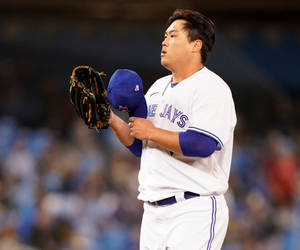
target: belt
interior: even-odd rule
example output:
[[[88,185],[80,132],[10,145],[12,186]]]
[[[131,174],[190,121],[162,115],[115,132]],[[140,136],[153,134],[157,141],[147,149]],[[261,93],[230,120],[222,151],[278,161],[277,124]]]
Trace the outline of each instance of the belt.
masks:
[[[152,202],[148,202],[150,205],[157,206],[171,205],[172,204],[177,203],[177,201],[175,197],[176,196],[174,196],[160,200]],[[201,195],[191,192],[187,191],[185,192],[184,193],[184,198],[186,199],[195,198],[193,197],[198,197]]]

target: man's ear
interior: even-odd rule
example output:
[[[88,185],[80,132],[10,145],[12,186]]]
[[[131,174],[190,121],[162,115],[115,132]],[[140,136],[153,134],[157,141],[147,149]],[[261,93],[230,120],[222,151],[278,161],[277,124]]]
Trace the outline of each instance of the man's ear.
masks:
[[[195,39],[194,44],[192,50],[192,52],[196,52],[196,53],[200,52],[200,51],[202,47],[202,40],[198,40],[200,39],[196,40]]]

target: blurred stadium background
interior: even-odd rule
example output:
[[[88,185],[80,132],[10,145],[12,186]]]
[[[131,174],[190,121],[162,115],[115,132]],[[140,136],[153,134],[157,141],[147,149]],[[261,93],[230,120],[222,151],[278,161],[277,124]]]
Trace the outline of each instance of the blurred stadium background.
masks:
[[[137,250],[142,209],[142,203],[136,200],[139,161],[118,143],[110,130],[98,133],[87,129],[77,117],[68,101],[68,81],[73,67],[84,64],[89,65],[110,75],[118,68],[127,68],[137,71],[144,80],[145,92],[154,80],[168,73],[160,64],[160,50],[167,17],[177,8],[188,8],[200,11],[212,18],[216,25],[216,45],[207,66],[222,76],[230,85],[234,96],[238,117],[229,190],[226,195],[230,208],[230,223],[223,250],[300,250],[300,181],[299,177],[300,143],[300,76],[299,72],[300,42],[300,2],[296,0],[244,0],[211,1],[173,0],[158,1],[124,0],[99,1],[95,0],[0,0],[0,186],[0,250]]]

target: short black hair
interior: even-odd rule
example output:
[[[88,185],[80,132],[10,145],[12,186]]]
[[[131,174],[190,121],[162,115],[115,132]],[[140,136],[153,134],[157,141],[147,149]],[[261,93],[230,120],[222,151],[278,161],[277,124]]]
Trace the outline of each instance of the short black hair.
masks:
[[[169,26],[176,20],[185,20],[184,28],[188,33],[188,37],[189,41],[193,41],[198,39],[202,41],[202,45],[201,54],[202,62],[203,64],[207,62],[210,53],[213,47],[215,40],[215,29],[214,24],[209,18],[202,14],[196,11],[184,9],[176,9],[173,13],[168,19],[167,26]]]

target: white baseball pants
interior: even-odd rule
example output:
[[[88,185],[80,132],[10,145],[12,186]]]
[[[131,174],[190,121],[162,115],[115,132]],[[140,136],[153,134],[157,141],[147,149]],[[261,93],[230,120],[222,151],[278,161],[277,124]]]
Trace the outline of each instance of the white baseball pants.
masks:
[[[221,249],[227,230],[229,217],[227,204],[223,195],[217,196],[202,196],[189,199],[171,205],[163,206],[154,206],[144,202],[144,212],[142,222],[140,240],[140,250],[217,250]]]

